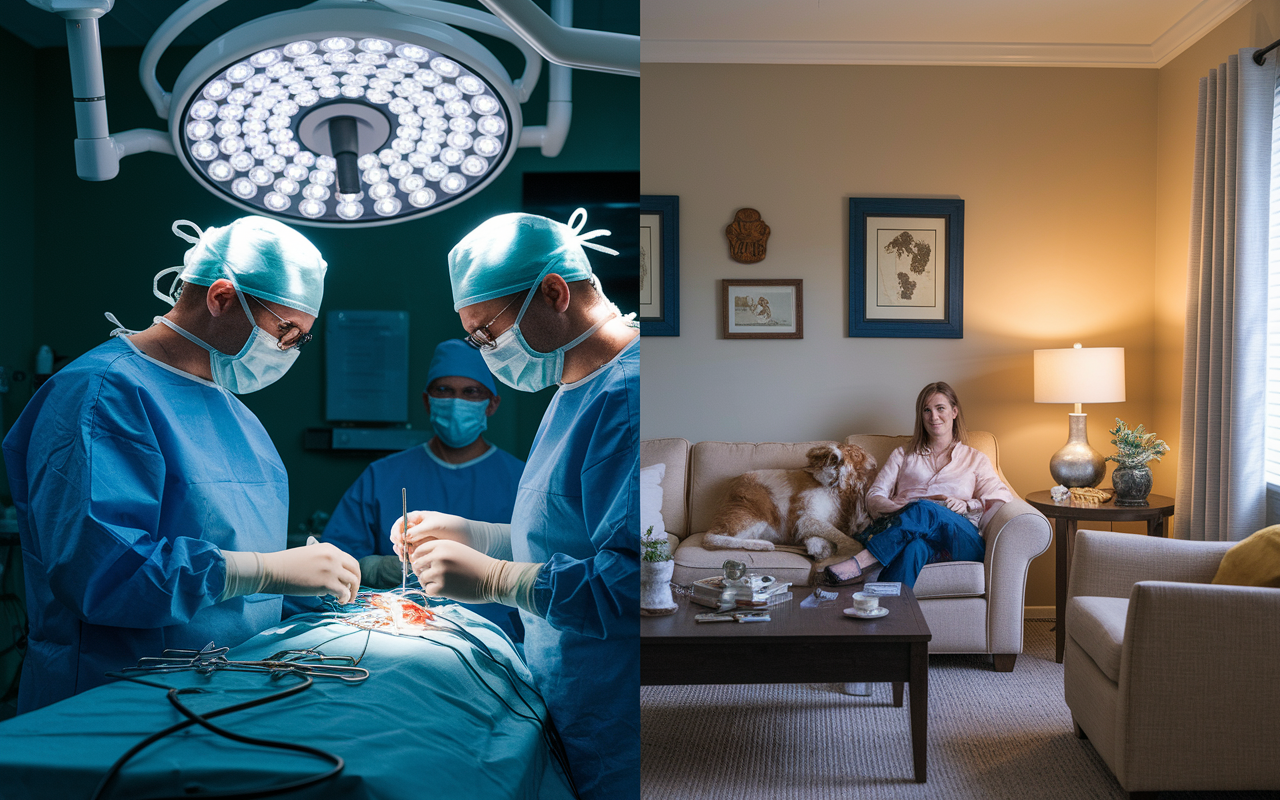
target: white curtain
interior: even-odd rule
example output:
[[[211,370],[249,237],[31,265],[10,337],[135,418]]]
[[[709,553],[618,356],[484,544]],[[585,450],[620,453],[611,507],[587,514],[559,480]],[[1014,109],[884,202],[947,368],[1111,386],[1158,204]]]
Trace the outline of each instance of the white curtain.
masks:
[[[1200,81],[1191,228],[1183,376],[1181,432],[1174,537],[1186,539],[1239,540],[1265,525],[1266,485],[1264,474],[1264,447],[1269,216],[1272,138],[1278,54],[1268,54],[1265,65],[1256,65],[1248,48]]]

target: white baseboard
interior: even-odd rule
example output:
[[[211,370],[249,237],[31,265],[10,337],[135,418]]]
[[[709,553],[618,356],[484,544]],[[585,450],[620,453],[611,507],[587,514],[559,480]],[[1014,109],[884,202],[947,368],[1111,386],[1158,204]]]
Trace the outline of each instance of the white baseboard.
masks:
[[[1056,610],[1055,606],[1024,606],[1024,618],[1029,619],[1054,619],[1056,616]]]

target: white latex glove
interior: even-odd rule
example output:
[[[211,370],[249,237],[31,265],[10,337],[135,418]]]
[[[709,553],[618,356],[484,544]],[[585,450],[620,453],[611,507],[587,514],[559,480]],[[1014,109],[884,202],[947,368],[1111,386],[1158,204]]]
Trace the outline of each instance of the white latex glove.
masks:
[[[432,511],[413,511],[408,514],[409,531],[406,537],[401,534],[402,520],[398,519],[391,528],[390,536],[395,554],[404,557],[404,545],[407,540],[410,561],[413,557],[414,548],[423,542],[435,539],[455,541],[497,558],[509,560],[511,556],[510,535],[510,525],[469,520],[459,516]]]
[[[361,581],[364,585],[377,589],[388,589],[400,587],[403,578],[402,563],[399,557],[391,555],[371,555],[359,559]]]
[[[231,597],[261,593],[270,593],[305,596],[332,595],[345,604],[355,599],[360,581],[360,566],[356,559],[331,544],[313,542],[306,546],[270,553],[223,551],[226,562],[226,585],[220,601]]]
[[[536,614],[533,598],[533,585],[542,564],[522,563],[496,559],[458,542],[444,539],[433,539],[419,544],[414,550],[412,568],[426,593],[431,596],[441,596],[464,602],[481,603],[499,603],[519,607]]]

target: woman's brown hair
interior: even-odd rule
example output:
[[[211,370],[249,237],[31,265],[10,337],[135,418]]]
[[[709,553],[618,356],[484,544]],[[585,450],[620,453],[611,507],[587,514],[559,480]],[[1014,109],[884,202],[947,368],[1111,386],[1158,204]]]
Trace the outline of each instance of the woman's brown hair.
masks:
[[[922,453],[929,443],[929,438],[924,428],[923,413],[929,398],[936,394],[943,394],[957,411],[957,415],[953,422],[952,436],[954,441],[967,444],[967,428],[964,421],[963,412],[956,393],[946,382],[938,381],[926,385],[918,395],[915,406],[915,420],[913,437],[909,448],[909,452]]]

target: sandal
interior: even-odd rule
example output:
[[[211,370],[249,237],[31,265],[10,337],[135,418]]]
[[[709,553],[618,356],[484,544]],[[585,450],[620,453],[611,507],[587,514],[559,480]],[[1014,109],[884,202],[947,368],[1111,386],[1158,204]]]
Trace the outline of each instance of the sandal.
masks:
[[[856,558],[852,558],[845,561],[826,567],[823,573],[826,583],[835,586],[852,584],[865,580],[864,570],[858,563]]]

